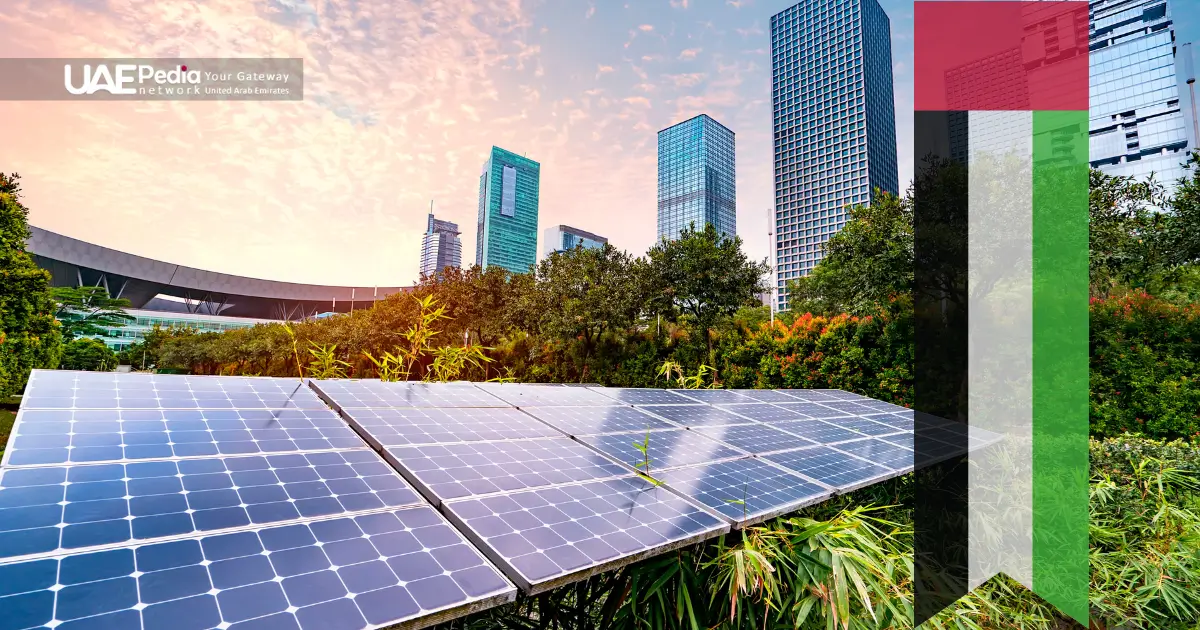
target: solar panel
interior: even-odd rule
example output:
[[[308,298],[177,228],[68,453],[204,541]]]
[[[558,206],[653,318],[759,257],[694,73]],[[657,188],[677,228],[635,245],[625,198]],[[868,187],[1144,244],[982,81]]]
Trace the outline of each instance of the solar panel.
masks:
[[[513,407],[498,408],[449,408],[445,409],[427,408],[366,409],[344,408],[341,413],[363,433],[364,437],[377,448],[425,444],[435,444],[558,436],[560,432]]]
[[[767,455],[765,459],[842,493],[850,491],[895,475],[892,470],[845,454],[824,446],[815,446],[809,448]]]
[[[160,629],[248,627],[317,629],[377,627],[414,621],[424,626],[515,599],[515,588],[431,508],[426,506],[354,517],[264,528],[4,565],[0,565],[0,606],[5,611],[4,628],[47,626]]]
[[[751,424],[714,427],[703,427],[695,429],[696,432],[747,452],[758,455],[810,446],[816,442],[777,429],[764,424]]]
[[[36,370],[32,375],[21,403],[21,409],[282,409],[286,408],[325,409],[325,405],[301,379],[261,377],[229,377],[104,373]]]
[[[601,406],[622,404],[616,400],[585,387],[541,387],[522,384],[490,383],[479,383],[479,388],[514,406],[521,407],[544,406]]]
[[[651,430],[666,428],[679,428],[677,425],[649,414],[634,407],[530,407],[523,411],[571,436],[578,436]]]
[[[661,473],[657,478],[679,493],[696,500],[734,522],[739,527],[748,526],[826,499],[832,494],[829,490],[756,458],[743,458],[734,460],[675,469]]]
[[[846,412],[829,407],[822,403],[810,402],[796,402],[794,403],[774,403],[780,407],[800,414],[805,417],[821,419],[828,418],[844,417],[853,415]]]
[[[646,388],[595,388],[593,391],[628,404],[641,404],[645,405],[660,404],[686,404],[694,401],[679,394],[674,390]]]
[[[710,404],[721,403],[739,403],[752,402],[754,399],[734,390],[720,389],[683,389],[674,391],[682,396],[701,402]]]
[[[643,445],[647,440],[646,432],[579,437],[578,440],[598,450],[615,460],[641,470],[645,470],[645,458],[649,457],[651,474],[658,470],[681,466],[707,463],[745,456],[745,452],[735,449],[703,436],[696,432],[683,429],[649,431],[647,453],[643,454],[636,445]]]
[[[906,431],[911,433],[914,429],[914,422],[911,417],[907,417],[897,414],[877,414],[865,416],[865,417],[875,422],[882,423],[902,431]]]
[[[820,444],[827,444],[850,440],[862,439],[865,435],[820,420],[811,419],[774,423],[770,426],[805,438]]]
[[[14,425],[12,442],[5,454],[5,465],[16,466],[139,460],[147,459],[365,448],[366,444],[333,411],[325,409],[306,409],[195,410],[189,409],[133,410],[48,409],[20,411]]]
[[[0,470],[0,558],[37,554],[223,529],[421,503],[420,496],[371,450],[164,461]]]
[[[837,410],[845,412],[849,415],[860,415],[872,413],[877,411],[868,406],[851,401],[834,401],[832,402],[821,403],[826,406]]]
[[[754,421],[719,408],[706,405],[655,405],[651,406],[638,406],[641,410],[649,412],[683,426],[691,427],[754,423]]]
[[[840,399],[825,392],[830,390],[775,390],[785,393],[794,399],[787,402],[830,402],[840,400]]]
[[[872,462],[900,472],[907,472],[913,469],[914,463],[914,455],[913,451],[879,439],[870,438],[834,445],[836,450],[854,455]]]
[[[743,396],[745,396],[759,402],[796,402],[797,399],[789,395],[787,390],[748,389],[733,390]]]
[[[811,390],[805,390],[808,396],[827,396],[833,399],[838,400],[858,401],[863,400],[873,400],[864,396],[843,390],[827,389],[815,389]]]
[[[871,436],[875,436],[888,435],[900,432],[901,430],[891,426],[862,417],[846,417],[844,418],[828,418],[823,420],[824,422],[855,431],[864,435]]]
[[[717,408],[732,412],[758,422],[764,422],[768,423],[791,420],[801,419],[806,417],[794,411],[776,405],[763,403],[718,405]]]
[[[405,477],[436,505],[451,499],[628,475],[628,470],[567,437],[560,437],[529,440],[500,441],[390,448],[386,453]]]
[[[657,487],[635,476],[624,478],[590,482],[445,503],[446,516],[524,591],[534,595],[594,574],[687,545],[727,532],[730,525],[662,487]]]
[[[384,382],[377,380],[316,380],[311,382],[315,391],[334,408],[341,410],[353,408],[389,408],[430,407],[436,408],[459,407],[511,407],[507,403],[469,383]]]

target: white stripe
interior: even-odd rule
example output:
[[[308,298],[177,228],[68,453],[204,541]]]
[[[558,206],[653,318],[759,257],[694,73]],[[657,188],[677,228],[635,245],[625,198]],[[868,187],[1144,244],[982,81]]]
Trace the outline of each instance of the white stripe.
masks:
[[[970,426],[1003,434],[1002,442],[969,454],[969,584],[972,589],[1001,571],[1032,589],[1032,207],[1032,111],[972,111],[968,115],[969,176],[968,183],[968,273],[969,305],[968,414]]]

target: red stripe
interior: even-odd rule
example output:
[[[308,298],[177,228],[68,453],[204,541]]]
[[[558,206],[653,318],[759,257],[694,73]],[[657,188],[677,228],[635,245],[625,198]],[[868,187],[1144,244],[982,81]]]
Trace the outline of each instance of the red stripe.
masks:
[[[1088,110],[1088,3],[1080,0],[1038,2],[978,1],[940,1],[918,0],[915,4],[914,68],[915,72],[915,109],[926,111],[1011,110]]]

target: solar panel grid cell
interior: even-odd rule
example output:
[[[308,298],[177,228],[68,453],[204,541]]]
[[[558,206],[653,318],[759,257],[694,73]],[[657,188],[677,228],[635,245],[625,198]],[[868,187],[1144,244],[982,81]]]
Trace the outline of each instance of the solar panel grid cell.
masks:
[[[0,558],[39,554],[269,523],[422,503],[419,495],[371,450],[332,452],[38,468],[0,470]]]
[[[881,465],[902,473],[912,470],[914,466],[914,451],[879,439],[869,438],[861,440],[841,443],[833,446],[836,450],[856,456],[876,464]]]
[[[342,414],[360,429],[377,448],[412,445],[454,443],[558,436],[560,432],[515,408],[499,408],[395,408],[365,409],[343,408]]]
[[[557,437],[531,440],[501,441],[391,448],[386,453],[400,471],[435,505],[447,500],[628,475],[628,470],[567,437]]]
[[[817,442],[797,435],[788,433],[764,424],[752,424],[715,427],[702,427],[693,430],[697,433],[752,454],[758,455],[810,446]]]
[[[742,457],[749,453],[726,445],[702,435],[697,432],[684,429],[671,429],[649,432],[599,435],[580,437],[579,441],[592,447],[614,460],[640,470],[646,470],[645,462],[648,457],[650,473],[675,467],[707,463]],[[645,454],[638,446],[646,446]]]
[[[840,493],[844,493],[887,478],[896,474],[892,470],[842,453],[825,446],[817,446],[809,448],[783,452],[764,456],[767,460],[811,479]]]
[[[694,401],[679,394],[674,390],[642,388],[592,388],[598,393],[627,404],[640,404],[644,405],[657,404],[680,404],[689,403]]]
[[[5,453],[5,466],[19,466],[135,460],[363,448],[367,446],[342,419],[328,409],[180,410],[110,410],[21,410],[14,425],[12,442]]]
[[[754,399],[738,391],[725,389],[682,389],[673,391],[682,396],[700,402],[708,404],[727,403],[744,403],[753,402]]]
[[[795,403],[775,403],[780,407],[800,414],[805,417],[821,419],[828,418],[845,417],[853,415],[847,412],[830,407],[822,403],[812,402],[797,402]]]
[[[864,438],[863,434],[819,420],[811,419],[773,423],[769,426],[799,436],[820,444],[827,444]]]
[[[25,628],[74,622],[80,626],[158,629],[252,627],[316,629],[377,627],[399,623],[424,627],[467,611],[513,600],[516,590],[436,512],[428,507],[413,507],[389,512],[279,526],[10,564],[0,566],[0,608],[5,611],[4,628]]]
[[[569,436],[580,436],[674,428],[679,428],[676,424],[649,414],[635,407],[620,406],[610,407],[532,407],[522,410]]]
[[[553,406],[602,406],[621,405],[620,401],[585,387],[543,387],[519,384],[480,383],[479,388],[516,407]]]
[[[103,374],[98,377],[94,373],[39,371],[32,376],[21,404],[22,409],[282,409],[287,408],[322,409],[326,406],[301,379],[258,377],[219,377],[172,375]]]
[[[640,410],[651,413],[681,426],[691,427],[712,426],[735,424],[754,424],[753,420],[713,406],[696,404],[692,405],[640,405],[636,407]]]
[[[902,430],[886,424],[868,419],[864,417],[846,417],[842,418],[833,418],[823,419],[824,422],[855,431],[864,435],[871,436],[879,436],[895,434],[902,432]]]
[[[765,403],[717,405],[718,408],[758,422],[768,423],[801,419],[805,417],[794,411],[777,405]]]
[[[739,527],[745,527],[823,500],[832,494],[829,490],[757,458],[744,458],[671,470],[658,475],[668,487],[686,496],[691,497],[735,523]]]
[[[637,477],[622,478],[530,490],[510,494],[446,502],[446,514],[524,591],[533,595],[585,577],[729,531],[729,525],[662,487],[657,487]]]
[[[386,382],[375,380],[316,380],[311,382],[314,390],[335,409],[404,408],[467,408],[474,407],[497,408],[511,407],[508,403],[469,383]]]

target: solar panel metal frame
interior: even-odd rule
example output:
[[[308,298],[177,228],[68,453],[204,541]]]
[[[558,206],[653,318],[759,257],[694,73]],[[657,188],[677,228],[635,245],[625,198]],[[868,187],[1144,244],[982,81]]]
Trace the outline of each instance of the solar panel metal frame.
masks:
[[[636,475],[626,477],[568,484],[487,497],[449,501],[443,504],[443,514],[495,565],[526,595],[532,596],[646,559],[674,551],[728,533],[732,528],[729,522],[698,503],[664,486],[655,486]],[[625,481],[645,485],[644,492],[660,492],[691,507],[698,513],[712,519],[719,525],[694,536],[679,539],[610,560],[591,564],[585,567],[534,583],[530,580],[469,524],[469,519],[460,514],[463,506],[471,502],[502,498],[515,499],[523,495],[554,490],[566,490],[591,484],[601,484]]]
[[[628,476],[628,468],[618,463],[589,447],[567,436],[559,436],[521,440],[508,440],[419,445],[386,449],[381,454],[397,471],[431,503],[437,508],[449,501],[515,493],[529,490],[602,480]],[[526,443],[531,444],[552,443],[576,450],[575,455],[588,454],[600,463],[607,464],[611,467],[611,471],[603,475],[586,479],[579,479],[553,482],[510,489],[500,489],[492,492],[476,493],[443,497],[421,471],[414,470],[406,457],[396,451],[420,451],[428,449],[446,449],[469,448],[492,444],[502,444],[506,446],[519,446]]]
[[[827,500],[835,495],[835,491],[821,484],[817,484],[788,469],[756,456],[676,468],[664,471],[659,478],[667,487],[684,497],[707,508],[709,512],[714,513],[731,523],[733,529],[743,529]],[[736,465],[740,462],[752,462],[776,471],[782,475],[794,477],[798,482],[808,484],[821,490],[802,499],[747,513],[743,518],[731,517],[716,507],[705,502],[691,491],[680,487],[680,482],[671,480],[682,471],[697,468],[728,465]]]
[[[393,510],[361,513],[252,527],[166,539],[156,539],[135,544],[109,548],[97,548],[27,560],[20,560],[0,563],[0,576],[6,568],[15,568],[53,561],[59,563],[55,567],[55,583],[62,581],[61,563],[105,553],[131,551],[137,572],[129,575],[139,583],[134,596],[139,602],[138,607],[125,607],[70,619],[97,619],[101,617],[133,611],[137,611],[140,622],[142,609],[216,596],[221,593],[242,589],[248,589],[275,582],[291,607],[279,612],[237,620],[237,622],[269,619],[284,614],[294,616],[309,606],[317,606],[349,598],[344,596],[309,603],[303,607],[296,607],[284,585],[289,579],[298,578],[333,572],[347,592],[353,592],[345,582],[346,576],[340,570],[366,566],[374,563],[407,555],[403,553],[385,555],[373,543],[367,542],[375,556],[355,558],[354,562],[338,565],[323,547],[321,552],[329,566],[305,572],[289,573],[275,566],[273,561],[261,559],[270,555],[307,548],[303,546],[271,550],[264,542],[262,533],[275,535],[295,527],[305,527],[315,539],[323,540],[317,532],[328,529],[341,521],[352,521],[357,531],[365,531],[366,519],[384,519],[390,515],[403,525],[405,516],[415,516],[419,512],[428,513],[427,519],[436,519],[436,525],[452,534],[459,541],[437,547],[433,551],[459,546],[472,552],[480,563],[465,568],[472,571],[484,566],[493,573],[499,586],[476,596],[469,596],[460,603],[451,603],[427,609],[419,608],[419,614],[372,623],[356,601],[355,607],[366,623],[365,628],[399,628],[413,630],[429,627],[483,610],[515,601],[517,590],[510,580],[452,524],[432,507],[423,504]],[[213,589],[203,593],[182,594],[174,593],[175,597],[152,602],[148,605],[141,602],[147,597],[141,584],[143,578],[175,572],[175,574],[202,566],[208,583]],[[195,562],[158,567],[142,566],[141,551],[151,549],[165,549],[172,545],[185,545],[193,541],[199,546],[201,555],[209,564]],[[244,576],[249,568],[244,561],[259,559],[258,567],[263,568],[262,562],[266,562],[266,567],[277,579],[268,579],[220,588],[215,586],[214,573],[209,567],[240,562],[237,573]],[[260,549],[268,549],[268,552],[237,552],[245,555],[218,555],[216,548],[206,550],[205,542],[215,545],[218,539],[233,540],[234,536],[244,538],[246,534],[253,534]],[[347,547],[357,542],[361,548],[361,537],[327,539],[324,544],[331,549],[338,545],[344,545],[338,553],[362,554]],[[122,579],[121,574],[113,575],[92,575],[97,580],[74,582],[62,590],[66,590],[72,586],[84,586],[104,581]],[[50,589],[40,587],[32,590],[6,593],[0,597],[0,601],[45,592]],[[358,593],[355,598],[396,588],[401,582]],[[408,530],[394,529],[389,531],[375,532],[372,536],[382,536]],[[405,592],[413,603],[417,603],[406,587]],[[55,601],[61,590],[51,590]],[[224,621],[226,612],[222,609],[217,612]],[[220,579],[223,585],[233,572]],[[157,582],[157,589],[164,589],[163,582]],[[178,553],[173,549],[170,556],[177,558]],[[317,630],[322,625],[310,626],[310,630]],[[413,553],[421,551],[419,545]]]

